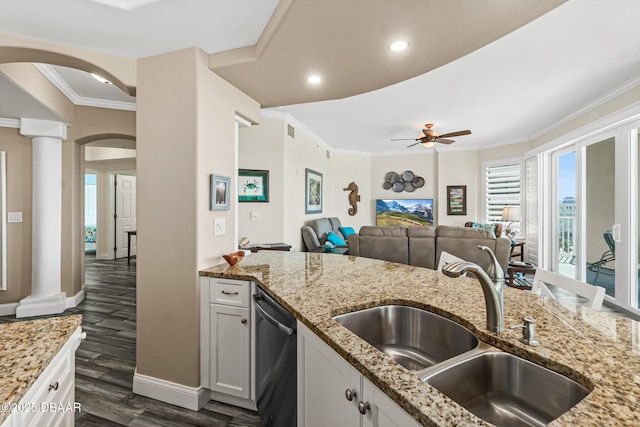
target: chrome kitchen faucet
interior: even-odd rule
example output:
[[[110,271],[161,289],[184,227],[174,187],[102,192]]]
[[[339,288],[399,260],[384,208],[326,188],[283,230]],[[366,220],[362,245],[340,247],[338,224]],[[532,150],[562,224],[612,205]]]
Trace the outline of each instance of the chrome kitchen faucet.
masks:
[[[504,305],[503,301],[504,285],[504,273],[497,259],[491,249],[485,246],[478,246],[479,249],[487,252],[491,259],[491,264],[489,268],[488,274],[479,265],[466,261],[454,262],[446,265],[442,268],[442,272],[449,277],[455,278],[467,273],[471,274],[479,281],[483,291],[485,299],[487,322],[487,329],[493,332],[502,333],[504,330]]]

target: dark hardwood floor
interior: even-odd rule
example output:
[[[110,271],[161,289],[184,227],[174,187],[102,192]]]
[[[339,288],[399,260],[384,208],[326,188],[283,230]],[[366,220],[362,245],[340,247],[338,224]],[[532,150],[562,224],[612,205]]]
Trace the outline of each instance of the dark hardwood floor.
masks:
[[[167,426],[258,427],[262,425],[256,412],[211,401],[198,412],[192,411],[132,393],[132,383],[135,367],[136,345],[136,261],[127,266],[127,259],[102,261],[87,255],[85,280],[86,292],[85,300],[76,307],[65,311],[62,315],[79,313],[83,315],[82,328],[88,335],[78,349],[76,355],[76,402],[81,403],[81,412],[76,414],[76,426]],[[10,316],[0,317],[0,323],[24,320]]]

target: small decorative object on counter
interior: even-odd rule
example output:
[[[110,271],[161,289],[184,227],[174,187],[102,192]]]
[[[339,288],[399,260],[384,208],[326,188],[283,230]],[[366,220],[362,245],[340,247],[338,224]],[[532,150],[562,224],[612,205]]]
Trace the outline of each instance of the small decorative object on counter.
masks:
[[[240,263],[243,259],[245,254],[244,251],[238,251],[227,255],[223,255],[223,257],[227,263],[231,266],[233,266]]]
[[[342,190],[345,191],[351,191],[348,195],[349,204],[352,206],[348,210],[348,214],[351,216],[355,216],[357,212],[357,204],[361,199],[359,194],[358,196],[358,187],[356,183],[351,181],[347,187]]]
[[[245,236],[240,239],[239,246],[242,247],[246,247],[250,244],[250,240],[249,238]]]

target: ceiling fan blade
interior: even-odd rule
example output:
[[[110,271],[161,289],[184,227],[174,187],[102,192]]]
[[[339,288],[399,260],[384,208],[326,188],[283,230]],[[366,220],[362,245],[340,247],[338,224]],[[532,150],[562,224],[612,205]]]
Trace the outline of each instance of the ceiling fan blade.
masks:
[[[462,136],[471,134],[471,131],[469,130],[465,130],[463,131],[459,131],[440,135],[440,138],[454,137],[458,136]]]
[[[420,143],[421,143],[421,141],[417,141],[419,142],[416,142],[407,146],[406,148],[409,148],[414,146]]]
[[[450,139],[446,139],[438,138],[436,141],[436,142],[448,145],[454,143],[455,141]]]

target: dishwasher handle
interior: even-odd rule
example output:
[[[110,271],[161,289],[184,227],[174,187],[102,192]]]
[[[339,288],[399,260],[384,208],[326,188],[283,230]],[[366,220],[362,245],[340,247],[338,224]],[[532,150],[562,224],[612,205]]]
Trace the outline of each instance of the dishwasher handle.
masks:
[[[253,297],[255,303],[255,307],[266,320],[282,332],[288,336],[292,335],[296,332],[294,328],[291,328],[281,323],[269,314],[260,304],[260,300],[262,300],[265,298],[263,296],[254,294]]]

